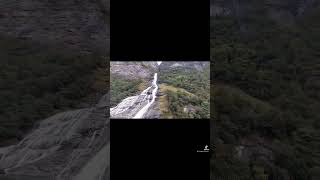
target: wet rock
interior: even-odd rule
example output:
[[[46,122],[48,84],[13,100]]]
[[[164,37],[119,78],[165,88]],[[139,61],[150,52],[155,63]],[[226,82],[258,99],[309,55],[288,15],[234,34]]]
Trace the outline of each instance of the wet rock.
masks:
[[[157,83],[157,73],[154,73],[154,78],[152,82],[151,86],[142,91],[140,95],[128,97],[121,101],[117,106],[110,108],[110,114],[111,118],[121,118],[119,119],[126,118],[126,119],[147,118],[145,114],[150,108],[154,103],[156,100],[156,96],[158,88]]]

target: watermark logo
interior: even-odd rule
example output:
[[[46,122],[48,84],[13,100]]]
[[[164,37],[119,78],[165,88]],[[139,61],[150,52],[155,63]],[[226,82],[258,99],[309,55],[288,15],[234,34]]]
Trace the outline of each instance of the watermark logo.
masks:
[[[205,152],[209,152],[208,145],[205,145],[204,149],[202,150],[197,150],[197,152],[203,152],[201,153]]]

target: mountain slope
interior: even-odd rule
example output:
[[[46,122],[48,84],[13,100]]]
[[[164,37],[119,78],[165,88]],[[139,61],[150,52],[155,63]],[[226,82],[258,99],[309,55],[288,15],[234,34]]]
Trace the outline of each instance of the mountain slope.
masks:
[[[212,145],[215,149],[211,161],[211,179],[224,179],[237,177],[239,179],[319,179],[318,169],[320,160],[319,151],[319,116],[317,110],[320,105],[319,92],[319,50],[318,41],[320,37],[318,31],[319,27],[319,1],[287,1],[265,1],[261,3],[254,1],[215,1],[212,6],[225,8],[226,12],[220,12],[211,17],[211,57],[214,62],[211,78],[215,84],[214,99],[216,116],[212,127]],[[288,23],[290,19],[278,17],[279,13],[289,14],[293,21]],[[304,7],[303,13],[298,10]]]
[[[42,179],[54,178],[62,180],[76,178],[77,174],[86,174],[90,173],[91,177],[96,177],[95,180],[105,179],[104,174],[109,171],[109,160],[107,162],[109,141],[109,120],[107,117],[106,109],[108,108],[108,94],[106,94],[97,105],[91,108],[87,108],[60,113],[41,121],[38,127],[28,135],[19,143],[1,150],[0,159],[0,170],[8,176],[18,176],[22,178],[26,175],[27,176],[43,177]],[[104,166],[99,167],[98,171],[92,171],[92,168],[85,166],[97,166],[99,164]],[[97,161],[104,158],[104,163],[102,164]],[[98,160],[95,156],[99,156]]]
[[[129,61],[131,62],[126,62],[110,61],[110,82],[112,82],[110,85],[111,98],[110,102],[110,106],[113,107],[115,106],[127,97],[138,94],[146,88],[152,79],[153,75],[156,71],[156,62],[137,62]]]
[[[75,0],[57,1],[52,1],[48,0],[44,1],[39,0],[29,1],[28,2],[15,0],[13,1],[0,1],[0,36],[9,37],[33,42],[42,46],[45,46],[58,52],[64,52],[77,54],[98,53],[105,55],[107,53],[109,44],[109,29],[108,25],[109,11],[109,0],[89,0],[79,1]]]
[[[159,70],[159,83],[160,87],[159,91],[163,94],[159,98],[160,105],[159,103],[161,113],[165,119],[167,115],[172,118],[210,118],[210,71],[209,62],[176,62],[164,62],[160,65]]]
[[[144,106],[151,105],[144,114],[142,118],[209,118],[210,101],[209,62],[187,62],[179,61],[173,62],[163,61],[160,65],[155,62],[111,62],[111,118],[125,118],[136,117]],[[153,103],[153,96],[155,99]]]
[[[106,94],[109,81],[107,65],[109,49],[109,0],[91,0],[79,1],[75,0],[59,1],[41,0],[25,1],[0,1],[0,87],[1,106],[0,115],[0,175],[0,179],[75,179],[83,174],[91,174],[93,179],[109,179],[109,160],[101,163],[101,159],[107,160],[108,156],[109,132],[108,106],[109,100]],[[96,104],[99,98],[101,102]]]

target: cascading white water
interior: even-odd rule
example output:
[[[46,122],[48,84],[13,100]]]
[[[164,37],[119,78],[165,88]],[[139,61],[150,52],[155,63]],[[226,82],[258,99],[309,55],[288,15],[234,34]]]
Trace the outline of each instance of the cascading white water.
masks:
[[[129,108],[133,106],[135,102],[138,98],[137,96],[132,96],[130,97],[129,97],[125,99],[115,107],[111,108],[110,107],[110,112],[111,116],[115,116],[114,115],[122,113],[128,110]],[[144,99],[142,101],[146,98],[147,98],[147,94],[148,90],[152,87],[151,86],[147,88],[139,95],[144,96]]]
[[[148,110],[155,101],[156,96],[158,88],[157,82],[158,78],[158,74],[156,73],[155,72],[154,77],[154,78],[151,85],[140,93],[140,95],[132,96],[126,98],[121,101],[117,106],[110,108],[110,114],[111,118],[119,117],[124,118],[143,118]],[[161,61],[156,61],[157,66],[159,66],[163,62]]]
[[[143,116],[155,100],[157,91],[158,90],[157,81],[157,73],[155,73],[154,76],[153,83],[152,81],[152,86],[147,88],[148,89],[149,89],[154,86],[155,87],[152,92],[152,100],[147,102],[149,103],[147,104],[141,109],[140,110],[133,118],[138,119],[138,118],[142,118]],[[143,91],[146,92],[146,90]]]

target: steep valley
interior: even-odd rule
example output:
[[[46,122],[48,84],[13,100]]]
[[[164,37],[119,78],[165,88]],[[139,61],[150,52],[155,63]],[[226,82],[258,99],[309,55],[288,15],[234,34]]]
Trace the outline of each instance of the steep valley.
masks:
[[[170,62],[164,61],[158,64],[155,62],[111,62],[111,110],[111,118],[165,118],[210,118],[209,105],[210,100],[209,62],[182,62],[184,61]],[[186,89],[194,93],[188,92]]]

